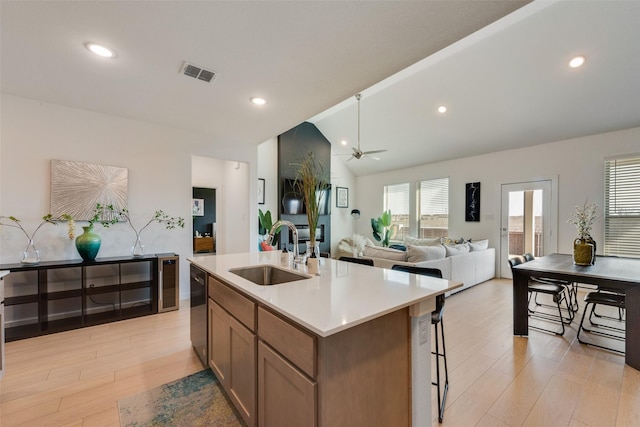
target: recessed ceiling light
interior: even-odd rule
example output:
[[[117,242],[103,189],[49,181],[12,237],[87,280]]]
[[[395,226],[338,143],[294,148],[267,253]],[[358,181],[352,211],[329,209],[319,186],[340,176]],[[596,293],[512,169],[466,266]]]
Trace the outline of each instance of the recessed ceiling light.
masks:
[[[574,57],[569,63],[569,66],[572,68],[576,68],[582,66],[584,63],[586,59],[584,56],[576,56],[578,57]]]
[[[101,45],[100,45],[93,43],[89,43],[85,44],[85,47],[95,54],[101,56],[101,57],[110,58],[115,57],[115,51]]]
[[[341,143],[341,145],[345,146],[347,145],[347,141],[346,140],[342,140]]]
[[[445,106],[439,106],[438,108],[438,112],[441,113],[445,113],[447,111],[447,107]]]
[[[257,105],[263,105],[267,103],[267,101],[263,98],[257,97],[253,97],[252,99],[251,97],[251,102]]]

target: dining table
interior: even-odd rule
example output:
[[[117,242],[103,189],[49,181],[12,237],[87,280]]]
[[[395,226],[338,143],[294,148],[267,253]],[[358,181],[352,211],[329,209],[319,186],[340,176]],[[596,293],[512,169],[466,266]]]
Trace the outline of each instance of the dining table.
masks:
[[[640,371],[640,259],[623,257],[607,256],[596,256],[594,264],[585,266],[574,264],[573,256],[569,254],[553,253],[513,267],[513,327],[514,335],[528,336],[528,283],[532,276],[545,277],[569,281],[581,284],[587,284],[624,293],[626,310],[625,323],[625,363],[635,369]]]

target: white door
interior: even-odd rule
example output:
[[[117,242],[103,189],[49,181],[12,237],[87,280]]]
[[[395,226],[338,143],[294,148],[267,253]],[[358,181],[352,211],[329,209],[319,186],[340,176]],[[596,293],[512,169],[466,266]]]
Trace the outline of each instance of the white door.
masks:
[[[511,256],[531,253],[537,257],[546,255],[557,251],[556,227],[557,218],[551,212],[557,212],[556,198],[552,196],[552,180],[543,180],[531,182],[502,184],[501,213],[500,275],[504,278],[512,278],[508,260]]]

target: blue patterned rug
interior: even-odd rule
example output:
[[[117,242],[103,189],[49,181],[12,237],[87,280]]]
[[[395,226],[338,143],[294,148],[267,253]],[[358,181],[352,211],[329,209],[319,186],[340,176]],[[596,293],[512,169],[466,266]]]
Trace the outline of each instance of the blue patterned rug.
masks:
[[[145,392],[119,400],[118,403],[121,426],[131,427],[150,426],[190,427],[199,426],[241,427],[245,426],[210,369],[207,369],[186,377]]]

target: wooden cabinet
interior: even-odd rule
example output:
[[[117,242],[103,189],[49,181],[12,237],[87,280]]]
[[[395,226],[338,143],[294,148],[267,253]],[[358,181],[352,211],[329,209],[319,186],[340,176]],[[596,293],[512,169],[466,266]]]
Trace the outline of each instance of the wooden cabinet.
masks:
[[[90,263],[81,260],[42,262],[36,265],[13,264],[9,265],[0,265],[0,270],[8,270],[12,273],[5,278],[5,332],[7,341],[11,341],[134,317],[151,314],[158,312],[158,259],[154,255],[140,258],[124,257],[102,258]]]
[[[276,426],[281,427],[295,427],[300,426],[313,427],[317,425],[316,409],[317,399],[317,384],[305,376],[302,372],[263,342],[258,343],[258,406],[259,410],[258,423],[260,427]]]
[[[209,334],[208,347],[209,365],[220,382],[224,387],[228,384],[229,368],[229,360],[230,356],[229,347],[230,340],[229,317],[228,313],[211,299],[208,302]]]
[[[256,426],[256,350],[257,338],[255,334],[255,303],[236,292],[213,277],[209,277],[209,364],[225,390],[248,426]]]
[[[193,237],[193,252],[214,252],[214,241],[213,237]]]
[[[329,427],[345,425],[369,426],[378,425],[409,426],[411,422],[410,327],[408,308],[402,309],[326,337],[318,336],[214,277],[209,276],[209,363],[231,399],[249,426],[272,427]]]

